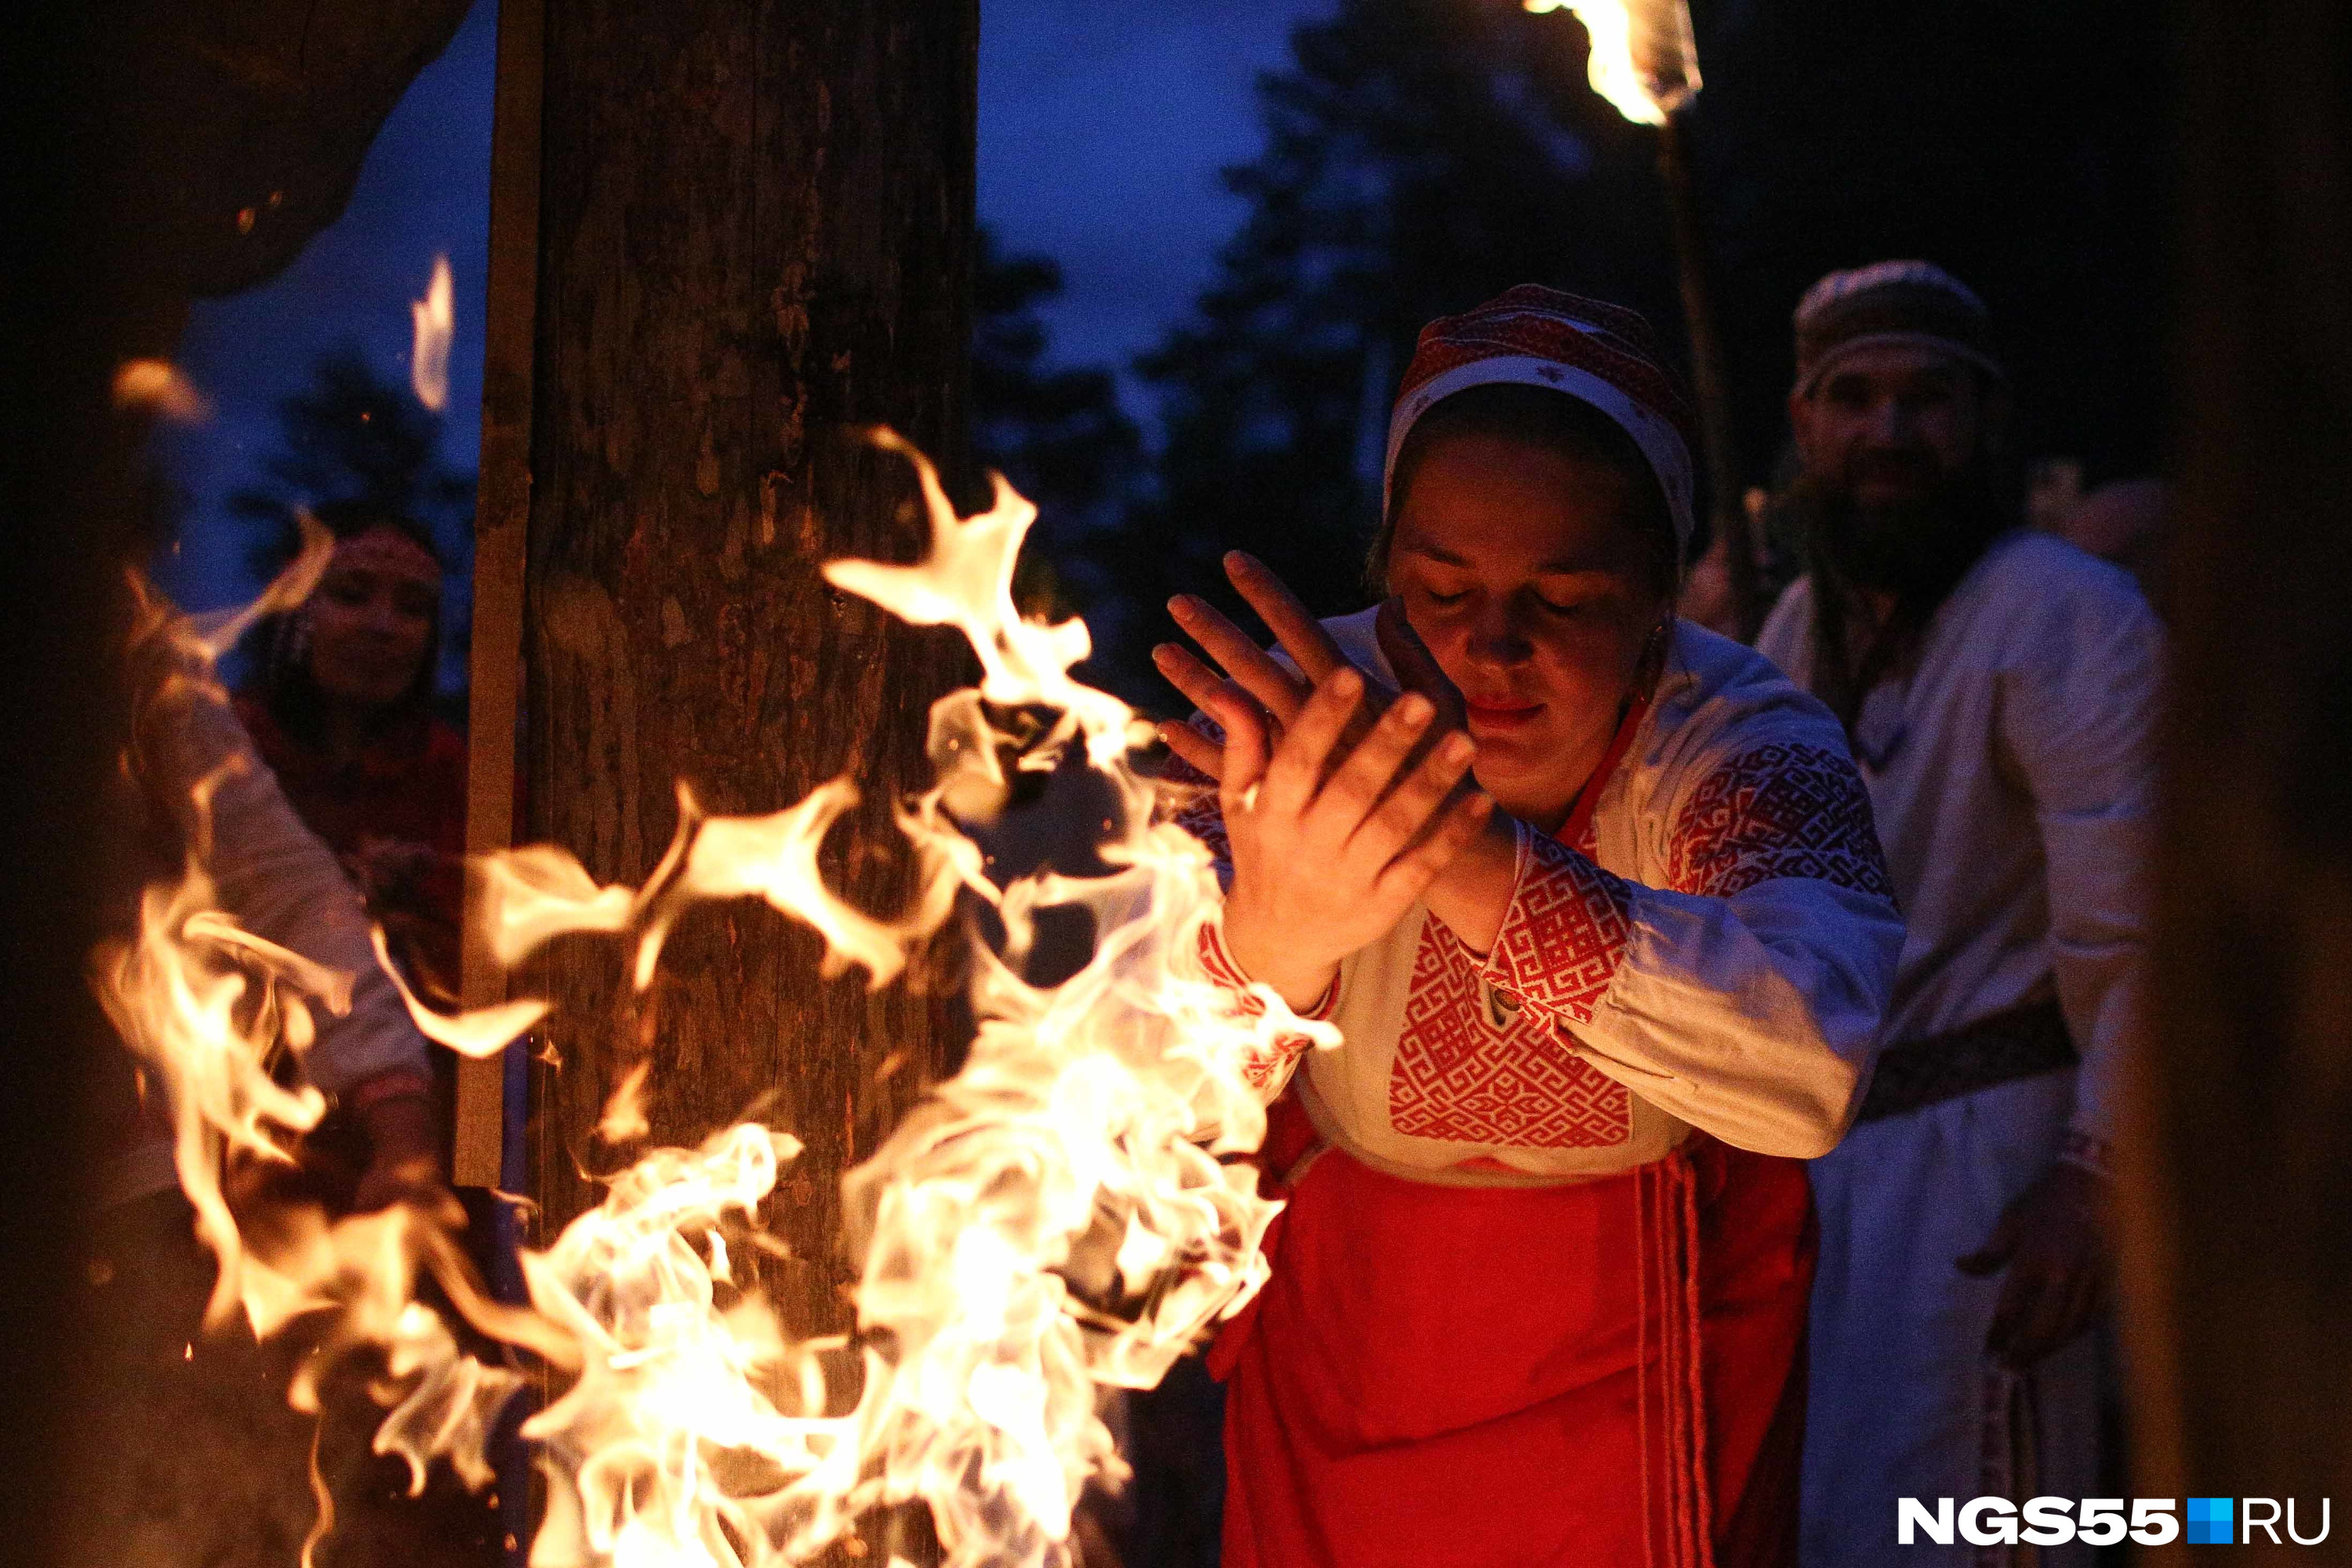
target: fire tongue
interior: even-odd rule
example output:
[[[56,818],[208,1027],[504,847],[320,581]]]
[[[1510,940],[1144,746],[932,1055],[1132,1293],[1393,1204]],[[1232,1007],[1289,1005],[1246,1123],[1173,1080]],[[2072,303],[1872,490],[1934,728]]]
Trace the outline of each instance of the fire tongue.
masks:
[[[425,297],[412,303],[413,325],[411,379],[413,392],[424,407],[436,415],[444,410],[448,397],[448,362],[454,330],[453,279],[446,255],[437,256]]]
[[[1586,26],[1591,44],[1588,72],[1591,88],[1631,122],[1661,125],[1699,90],[1701,83],[1687,0],[1524,0],[1526,10],[1538,14],[1567,8]]]
[[[1244,1163],[1265,1123],[1242,1065],[1284,1034],[1337,1042],[1329,1026],[1296,1019],[1270,992],[1256,1016],[1242,1016],[1196,964],[1198,927],[1217,909],[1217,885],[1202,846],[1155,815],[1155,788],[1128,760],[1150,731],[1120,702],[1069,677],[1088,646],[1083,624],[1024,622],[1010,596],[1013,563],[1035,510],[1000,482],[990,511],[960,520],[919,453],[879,431],[916,468],[933,528],[930,553],[917,566],[835,562],[827,578],[912,622],[961,628],[982,663],[982,684],[940,700],[929,717],[935,786],[898,812],[925,872],[912,908],[889,921],[849,906],[823,883],[815,848],[855,792],[842,780],[766,818],[705,817],[685,796],[677,841],[644,889],[599,887],[568,855],[543,846],[496,857],[484,866],[488,949],[511,964],[560,932],[601,931],[635,943],[635,983],[650,984],[669,924],[694,900],[757,897],[824,934],[832,969],[855,965],[886,984],[967,891],[993,910],[1003,942],[974,948],[972,997],[980,1029],[966,1063],[845,1179],[858,1324],[855,1342],[793,1340],[733,1261],[751,1247],[778,1248],[755,1215],[800,1144],[785,1132],[748,1123],[717,1131],[698,1148],[647,1152],[545,1251],[524,1254],[528,1309],[487,1301],[436,1216],[407,1210],[240,1236],[217,1192],[225,1146],[272,1156],[316,1115],[315,1097],[278,1089],[265,1068],[273,1052],[310,1043],[309,996],[335,1005],[337,979],[253,944],[210,914],[201,857],[179,887],[152,893],[142,935],[100,982],[125,1035],[163,1088],[182,1131],[182,1172],[224,1270],[218,1308],[242,1306],[260,1332],[299,1310],[332,1310],[338,1347],[377,1346],[387,1356],[397,1402],[375,1440],[423,1474],[440,1457],[478,1485],[490,1474],[482,1445],[522,1374],[473,1359],[412,1287],[425,1273],[474,1326],[551,1368],[561,1394],[527,1422],[549,1496],[532,1563],[775,1565],[808,1559],[884,1504],[928,1504],[949,1565],[1062,1564],[1080,1488],[1123,1470],[1097,1406],[1103,1388],[1152,1384],[1209,1324],[1243,1305],[1266,1275],[1259,1243],[1274,1213]],[[1099,876],[1038,870],[999,888],[962,826],[994,816],[1018,772],[1090,769]],[[1028,961],[1048,911],[1082,911],[1096,933],[1090,957],[1058,984],[1032,983]],[[464,1051],[496,1050],[539,1015],[540,1003],[448,1018],[409,1000],[421,1026]],[[284,1001],[257,1009],[228,995],[258,972]],[[1021,713],[1019,735],[991,718]]]

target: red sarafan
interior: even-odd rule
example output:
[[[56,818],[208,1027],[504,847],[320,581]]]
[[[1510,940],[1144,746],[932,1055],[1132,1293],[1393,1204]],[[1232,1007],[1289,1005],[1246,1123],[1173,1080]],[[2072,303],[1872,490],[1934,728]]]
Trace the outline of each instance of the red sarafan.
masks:
[[[1426,330],[1391,426],[1387,518],[1371,563],[1382,606],[1319,624],[1261,565],[1236,558],[1228,571],[1282,645],[1271,655],[1198,600],[1177,603],[1177,620],[1218,667],[1171,647],[1159,662],[1213,722],[1165,730],[1171,745],[1214,783],[1179,816],[1219,857],[1227,893],[1210,942],[1239,1007],[1276,995],[1340,1031],[1334,1049],[1272,1034],[1259,1079],[1275,1097],[1262,1169],[1287,1206],[1270,1237],[1271,1283],[1219,1336],[1211,1364],[1228,1379],[1225,1562],[1252,1568],[1422,1563],[1791,1564],[1795,1562],[1804,1331],[1815,1237],[1803,1162],[1834,1146],[1855,1112],[1903,937],[1867,798],[1835,718],[1754,652],[1674,616],[1675,587],[1691,525],[1686,407],[1630,312],[1526,287]]]

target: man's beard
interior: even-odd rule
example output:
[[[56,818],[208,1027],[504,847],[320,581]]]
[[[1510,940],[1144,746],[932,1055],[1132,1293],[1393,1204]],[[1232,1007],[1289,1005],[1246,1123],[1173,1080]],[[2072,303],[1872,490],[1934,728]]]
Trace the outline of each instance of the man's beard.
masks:
[[[1965,468],[1925,483],[1912,500],[1864,503],[1854,495],[1850,475],[1801,478],[1790,491],[1815,583],[1813,604],[1818,658],[1811,685],[1853,735],[1863,700],[1877,681],[1904,668],[1915,658],[1935,611],[1991,542],[2018,519],[2017,489],[1994,454],[1980,451]],[[1864,608],[1862,596],[1867,591],[1882,592],[1894,601],[1883,616]],[[1902,459],[1879,458],[1888,473],[1908,467]]]
[[[1866,503],[1855,496],[1852,475],[1800,478],[1791,497],[1803,521],[1807,553],[1817,573],[1846,587],[1884,592],[1916,616],[1932,611],[1998,535],[2017,521],[2013,488],[2000,481],[2002,469],[1990,454],[1981,452],[1953,475],[1928,477],[1892,456],[1876,459],[1883,465],[1906,468],[1905,477],[1927,479],[1912,498]]]

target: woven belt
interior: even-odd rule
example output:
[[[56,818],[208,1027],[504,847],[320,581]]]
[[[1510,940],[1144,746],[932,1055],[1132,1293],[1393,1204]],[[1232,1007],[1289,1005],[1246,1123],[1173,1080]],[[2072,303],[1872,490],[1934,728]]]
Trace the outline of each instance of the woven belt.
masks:
[[[1894,1045],[1882,1052],[1857,1121],[1865,1121],[1900,1114],[2017,1079],[2074,1066],[2080,1060],[2056,1000],[2049,999],[2004,1009],[1943,1034]]]

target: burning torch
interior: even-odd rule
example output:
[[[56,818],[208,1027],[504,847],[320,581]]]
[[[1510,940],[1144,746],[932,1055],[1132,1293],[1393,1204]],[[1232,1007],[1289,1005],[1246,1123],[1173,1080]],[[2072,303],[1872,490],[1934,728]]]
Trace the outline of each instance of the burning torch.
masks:
[[[1570,10],[1585,25],[1591,42],[1589,74],[1591,87],[1630,121],[1657,127],[1659,168],[1670,211],[1709,488],[1713,527],[1724,545],[1740,637],[1753,638],[1766,610],[1752,537],[1732,456],[1731,420],[1719,339],[1705,269],[1702,241],[1682,115],[1702,87],[1687,0],[1523,0],[1529,13]]]

